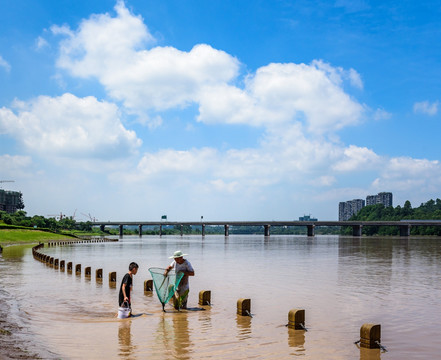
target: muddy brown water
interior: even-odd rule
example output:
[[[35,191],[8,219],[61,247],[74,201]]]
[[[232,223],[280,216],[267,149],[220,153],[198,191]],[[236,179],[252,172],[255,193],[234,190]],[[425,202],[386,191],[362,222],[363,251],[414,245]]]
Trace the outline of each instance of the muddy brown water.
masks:
[[[270,236],[250,236],[206,236],[203,240],[200,236],[124,237],[119,242],[82,244],[41,249],[44,253],[82,266],[81,276],[53,269],[33,259],[30,247],[6,247],[0,257],[0,287],[3,297],[8,299],[8,321],[20,323],[26,331],[22,338],[40,348],[42,358],[90,359],[291,359],[298,356],[303,359],[438,359],[441,348],[439,317],[441,313],[441,240],[436,238],[358,238],[331,236]],[[196,275],[190,279],[189,307],[197,307],[199,290],[211,290],[212,306],[203,311],[176,312],[168,305],[164,314],[155,293],[143,293],[143,281],[149,279],[148,267],[165,267],[172,261],[168,258],[177,250],[182,250],[195,269]],[[137,317],[122,320],[116,319],[119,284],[131,261],[137,262],[141,267],[134,278],[133,311]],[[365,323],[379,323],[382,327],[382,343],[389,352],[360,349],[353,343],[359,339],[360,326]],[[307,332],[287,329],[288,313],[293,308],[305,309]],[[235,315],[239,298],[250,298],[252,318]],[[109,287],[107,276],[110,271],[117,271],[117,288]],[[94,280],[96,268],[103,268],[104,278],[102,282]],[[86,266],[92,266],[92,278],[86,278],[83,271]]]

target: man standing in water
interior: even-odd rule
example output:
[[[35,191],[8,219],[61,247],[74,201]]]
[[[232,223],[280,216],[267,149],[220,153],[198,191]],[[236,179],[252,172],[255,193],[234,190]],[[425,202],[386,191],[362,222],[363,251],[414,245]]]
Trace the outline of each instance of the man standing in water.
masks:
[[[189,290],[189,285],[188,276],[194,276],[194,270],[190,262],[182,257],[187,255],[178,250],[170,257],[175,260],[167,267],[165,275],[171,270],[175,267],[176,274],[182,271],[184,275],[180,282],[178,287],[176,291],[179,297],[175,302],[175,308],[178,309],[180,308],[185,309],[187,308],[187,302]]]

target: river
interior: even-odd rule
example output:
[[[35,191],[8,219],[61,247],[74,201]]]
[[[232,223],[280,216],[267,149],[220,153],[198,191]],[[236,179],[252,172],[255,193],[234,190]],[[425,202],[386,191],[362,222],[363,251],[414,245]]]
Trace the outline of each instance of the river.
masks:
[[[81,277],[54,269],[34,259],[30,247],[6,247],[0,257],[0,295],[8,299],[8,321],[19,322],[24,329],[23,341],[32,341],[42,358],[68,359],[290,359],[297,357],[304,359],[438,359],[441,348],[439,317],[441,313],[441,240],[437,238],[401,238],[318,236],[288,236],[232,235],[228,236],[162,236],[125,236],[117,242],[82,244],[42,248],[40,252],[83,266]],[[143,291],[144,280],[150,279],[149,267],[165,267],[172,261],[168,258],[177,250],[182,250],[195,269],[195,276],[190,278],[189,307],[198,307],[198,295],[200,290],[210,290],[212,306],[203,311],[174,312],[169,305],[165,314],[155,293]],[[140,265],[134,284],[132,299],[135,318],[120,320],[116,318],[119,284],[132,260]],[[388,351],[360,349],[354,342],[360,339],[360,327],[365,323],[381,324],[381,341]],[[304,309],[307,331],[286,328],[289,311],[295,308]],[[251,318],[236,315],[237,302],[240,298],[251,298]],[[107,277],[110,271],[117,271],[117,287],[110,287]],[[96,268],[103,268],[104,278],[102,282],[95,280]],[[85,266],[92,266],[91,279],[84,276]]]

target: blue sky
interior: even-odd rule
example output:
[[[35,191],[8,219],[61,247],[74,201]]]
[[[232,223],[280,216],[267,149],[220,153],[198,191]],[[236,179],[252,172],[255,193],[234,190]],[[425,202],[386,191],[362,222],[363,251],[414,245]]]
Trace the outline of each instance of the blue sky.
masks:
[[[394,194],[394,207],[410,200],[413,206],[440,197],[441,173],[439,144],[440,122],[439,110],[441,75],[441,5],[436,1],[158,1],[0,1],[0,180],[15,180],[2,188],[22,191],[28,214],[50,215],[62,213],[84,221],[89,215],[100,220],[157,220],[166,213],[171,220],[249,220],[292,220],[309,213],[322,220],[338,219],[338,203],[388,190]]]

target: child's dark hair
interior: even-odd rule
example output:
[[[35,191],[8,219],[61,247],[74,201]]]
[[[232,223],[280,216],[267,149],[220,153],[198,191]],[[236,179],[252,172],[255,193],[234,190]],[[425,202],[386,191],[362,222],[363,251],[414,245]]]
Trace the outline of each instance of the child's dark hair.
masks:
[[[137,263],[133,262],[131,263],[130,263],[129,267],[129,271],[134,270],[132,269],[136,268],[138,269],[139,267]]]

